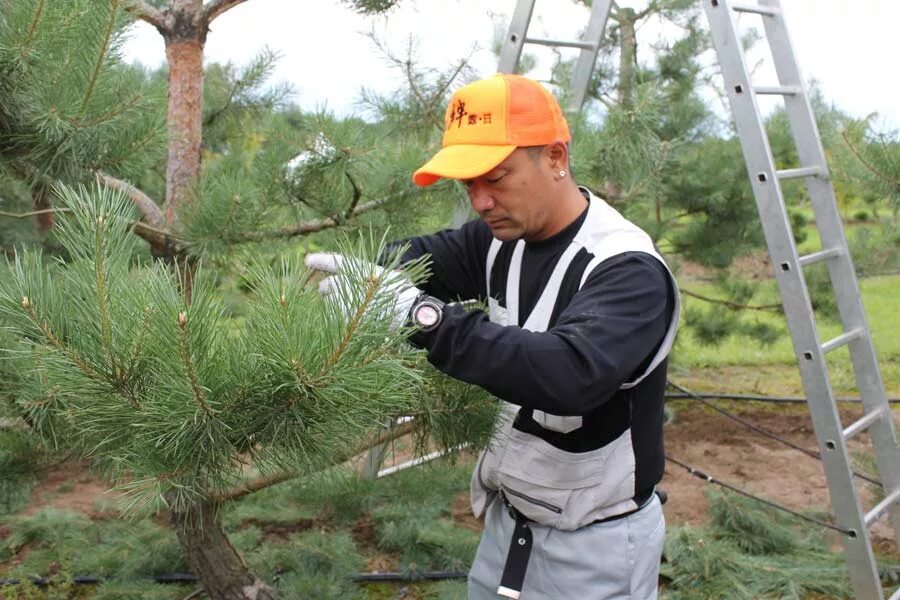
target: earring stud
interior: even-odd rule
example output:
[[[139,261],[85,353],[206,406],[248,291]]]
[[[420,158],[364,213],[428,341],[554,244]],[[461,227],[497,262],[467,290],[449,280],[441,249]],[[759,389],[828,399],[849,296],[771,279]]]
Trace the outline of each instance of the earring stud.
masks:
[[[565,170],[560,170],[559,172],[559,176],[562,178],[564,178],[566,175],[567,174]]]

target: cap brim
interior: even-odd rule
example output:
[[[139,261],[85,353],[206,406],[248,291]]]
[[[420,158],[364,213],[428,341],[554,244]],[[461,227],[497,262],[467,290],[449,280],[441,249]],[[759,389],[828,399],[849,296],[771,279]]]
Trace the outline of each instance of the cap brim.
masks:
[[[413,174],[413,182],[420,186],[429,186],[441,178],[462,179],[471,179],[479,176],[493,169],[504,160],[516,149],[516,145],[471,145],[460,144],[443,147],[435,156]]]

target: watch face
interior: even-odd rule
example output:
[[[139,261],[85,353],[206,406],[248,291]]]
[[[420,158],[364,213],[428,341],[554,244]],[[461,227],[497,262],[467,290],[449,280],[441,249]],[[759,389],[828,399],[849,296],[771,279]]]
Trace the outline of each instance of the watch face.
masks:
[[[432,327],[438,323],[440,319],[440,315],[436,307],[426,304],[417,308],[415,315],[415,320],[418,325],[424,328]]]

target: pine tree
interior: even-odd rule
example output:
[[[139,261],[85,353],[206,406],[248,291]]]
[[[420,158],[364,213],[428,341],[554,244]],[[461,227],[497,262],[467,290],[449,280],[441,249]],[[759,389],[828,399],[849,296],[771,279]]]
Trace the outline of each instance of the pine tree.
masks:
[[[384,253],[381,233],[349,243],[344,230],[364,225],[399,237],[420,229],[424,218],[442,225],[456,201],[451,187],[418,193],[408,175],[434,136],[420,134],[386,152],[379,142],[399,127],[386,119],[377,124],[302,113],[281,104],[284,95],[259,92],[273,59],[265,52],[242,68],[214,67],[205,79],[201,55],[209,22],[242,0],[173,1],[169,4],[88,0],[62,3],[30,0],[5,4],[0,25],[0,182],[19,204],[33,196],[41,215],[55,214],[50,254],[30,250],[10,252],[10,269],[0,277],[0,318],[5,323],[3,378],[7,399],[47,450],[84,456],[127,493],[134,507],[162,499],[189,563],[212,598],[274,597],[275,592],[246,566],[221,529],[221,505],[269,485],[346,461],[369,446],[410,432],[449,447],[489,435],[494,407],[485,395],[436,375],[403,343],[404,331],[389,331],[383,279],[360,266],[345,288],[349,315],[322,301],[300,261],[304,250],[295,240],[321,231],[318,242],[370,261]],[[121,64],[117,54],[130,14],[153,23],[165,38],[168,62],[166,78]],[[404,414],[418,417],[411,424],[385,431],[383,422]],[[414,281],[424,276],[424,264],[404,265],[404,275]],[[353,2],[361,11],[384,10],[393,3]]]

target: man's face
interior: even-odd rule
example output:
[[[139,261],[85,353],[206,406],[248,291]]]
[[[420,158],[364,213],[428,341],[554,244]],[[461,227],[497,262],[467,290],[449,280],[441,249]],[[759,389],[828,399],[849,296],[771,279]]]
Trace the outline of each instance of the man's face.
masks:
[[[481,176],[461,182],[466,186],[472,207],[491,230],[494,237],[502,241],[522,239],[529,241],[544,239],[550,235],[552,198],[549,192],[548,179],[552,180],[552,170],[543,152],[519,148],[495,168]]]

